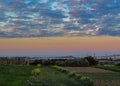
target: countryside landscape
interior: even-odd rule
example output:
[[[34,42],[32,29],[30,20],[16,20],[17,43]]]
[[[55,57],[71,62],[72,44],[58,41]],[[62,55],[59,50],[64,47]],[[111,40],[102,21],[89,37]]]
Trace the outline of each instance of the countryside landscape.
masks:
[[[120,86],[120,0],[0,0],[0,86]]]
[[[106,56],[107,58],[102,59],[104,58],[99,59],[95,57],[89,56],[81,58],[71,56],[55,57],[57,58],[53,57],[41,58],[43,57],[38,58],[32,57],[33,58],[27,57],[1,57],[0,60],[0,86],[119,86],[120,84],[120,55],[112,55],[109,59],[108,56]]]

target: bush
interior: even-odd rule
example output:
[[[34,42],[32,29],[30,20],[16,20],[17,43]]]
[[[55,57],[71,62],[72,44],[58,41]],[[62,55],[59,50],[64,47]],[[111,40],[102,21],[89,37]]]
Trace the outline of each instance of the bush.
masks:
[[[37,64],[37,67],[41,67],[41,64]]]
[[[83,59],[85,59],[89,62],[89,66],[97,65],[98,63],[98,62],[95,58],[91,56],[88,56]]]
[[[53,68],[59,71],[66,73],[69,71],[59,66],[55,66],[57,65],[53,66]]]
[[[37,67],[32,70],[31,73],[35,76],[39,75],[41,71],[40,68],[41,64],[37,64]]]
[[[94,83],[93,82],[89,77],[85,77],[83,76],[79,79],[82,84],[82,86],[93,86]]]
[[[67,74],[71,77],[75,77],[76,76],[76,72],[70,72]]]
[[[77,72],[71,72],[59,66],[53,66],[53,68],[61,72],[63,72],[64,69],[65,73],[67,73],[69,77],[73,77],[74,78],[80,82],[79,85],[80,86],[94,86],[93,83],[93,81],[88,77],[86,77],[76,73]]]
[[[41,68],[36,68],[32,70],[32,74],[37,75],[41,72],[40,69]]]

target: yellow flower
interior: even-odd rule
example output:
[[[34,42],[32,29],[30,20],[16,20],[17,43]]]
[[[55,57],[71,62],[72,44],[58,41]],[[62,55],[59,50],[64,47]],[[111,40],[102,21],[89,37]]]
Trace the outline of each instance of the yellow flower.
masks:
[[[36,68],[32,70],[32,74],[36,74],[35,75],[40,73],[41,72],[40,68]]]

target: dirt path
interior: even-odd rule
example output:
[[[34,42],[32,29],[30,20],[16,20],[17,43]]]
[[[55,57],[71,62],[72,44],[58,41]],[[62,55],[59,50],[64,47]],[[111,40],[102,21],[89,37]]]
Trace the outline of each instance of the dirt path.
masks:
[[[88,73],[86,72],[91,73],[115,73],[115,72],[107,70],[97,68],[89,67],[64,67],[67,69],[73,71],[79,72],[83,72],[86,73],[84,72]]]

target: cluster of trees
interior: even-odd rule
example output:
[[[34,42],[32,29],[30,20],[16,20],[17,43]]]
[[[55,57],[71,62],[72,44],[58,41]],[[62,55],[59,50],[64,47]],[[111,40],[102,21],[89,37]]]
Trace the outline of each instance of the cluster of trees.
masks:
[[[65,66],[92,66],[98,64],[98,62],[94,57],[90,56],[83,58],[67,59],[46,59],[36,60],[29,64],[34,65],[40,64],[45,65],[52,65]]]
[[[26,58],[24,57],[16,57],[12,58],[4,57],[0,57],[0,65],[26,65],[27,63]]]
[[[51,65],[66,66],[90,66],[95,65],[99,62],[93,57],[89,56],[88,57],[80,58],[62,58],[58,59],[54,58],[55,59],[48,59],[50,58],[46,59],[36,59],[36,60],[31,58],[21,57],[7,58],[9,57],[0,57],[0,65],[29,65],[27,64],[34,65],[40,64],[45,65]]]

